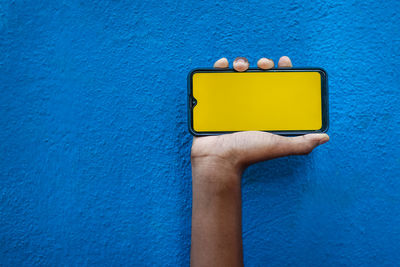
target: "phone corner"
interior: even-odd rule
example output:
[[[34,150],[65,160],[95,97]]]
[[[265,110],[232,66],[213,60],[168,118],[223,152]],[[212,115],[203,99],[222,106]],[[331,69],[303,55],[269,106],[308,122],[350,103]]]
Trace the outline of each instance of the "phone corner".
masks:
[[[326,70],[324,68],[318,67],[316,68],[315,68],[320,74],[322,76],[326,79],[328,78],[328,74]]]
[[[199,136],[198,131],[197,133],[189,123],[188,128],[188,130],[191,135],[194,136]]]
[[[322,133],[327,133],[329,128],[329,123],[328,122],[318,131]]]
[[[188,80],[192,78],[194,74],[203,69],[201,68],[195,68],[191,69],[188,73],[187,78]]]

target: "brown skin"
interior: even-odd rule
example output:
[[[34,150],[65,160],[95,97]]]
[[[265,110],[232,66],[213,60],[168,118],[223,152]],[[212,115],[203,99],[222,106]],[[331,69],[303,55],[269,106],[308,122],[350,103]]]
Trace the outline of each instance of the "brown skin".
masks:
[[[325,134],[311,134],[295,137],[284,137],[265,132],[250,131],[216,136],[194,137],[191,151],[193,192],[192,223],[191,266],[243,266],[242,232],[241,221],[241,176],[246,167],[254,163],[280,157],[291,155],[302,155],[310,153],[313,149],[329,140],[329,136]],[[238,71],[246,71],[249,66],[247,59],[237,58],[233,64],[234,68]],[[274,67],[273,61],[262,57],[257,64],[260,69],[269,69]],[[214,68],[227,68],[229,64],[227,58],[222,58],[214,63]],[[292,67],[292,63],[288,57],[281,57],[277,67]]]

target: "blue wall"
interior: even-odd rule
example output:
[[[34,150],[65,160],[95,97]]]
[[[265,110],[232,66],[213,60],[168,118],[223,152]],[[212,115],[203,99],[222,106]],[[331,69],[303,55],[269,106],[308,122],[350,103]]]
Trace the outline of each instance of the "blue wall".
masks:
[[[139,1],[2,1],[0,5],[0,240],[0,265],[127,265],[184,266],[189,264],[191,203],[190,137],[186,125],[186,74],[193,67],[212,66],[214,60],[224,56],[232,60],[237,56],[247,56],[254,67],[259,56],[267,56],[277,61],[280,55],[290,55],[295,66],[319,66],[328,70],[330,90],[331,141],[308,156],[285,158],[259,164],[248,169],[243,180],[243,222],[245,263],[249,266],[271,265],[329,266],[346,265],[395,265],[400,261],[400,163],[399,139],[400,103],[400,5],[399,1],[289,1],[274,0],[226,2],[196,1],[143,2]]]

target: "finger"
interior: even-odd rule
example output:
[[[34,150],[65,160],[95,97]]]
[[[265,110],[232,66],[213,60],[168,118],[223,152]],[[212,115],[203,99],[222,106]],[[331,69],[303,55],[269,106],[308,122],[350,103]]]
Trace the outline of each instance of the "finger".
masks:
[[[286,137],[264,132],[241,132],[246,135],[243,139],[238,136],[238,140],[247,140],[246,142],[239,141],[240,145],[239,152],[240,157],[238,160],[246,166],[250,164],[275,158],[293,155],[303,155],[308,154],[316,147],[329,141],[329,136],[326,134],[310,134],[294,137]],[[251,139],[251,142],[247,141]]]
[[[241,72],[246,71],[249,67],[249,63],[247,59],[248,58],[242,57],[238,57],[234,60],[233,64],[233,68],[237,71]]]
[[[329,141],[329,137],[326,133],[322,133],[320,134],[309,134],[301,136],[286,138],[285,137],[286,140],[282,142],[282,148],[284,155],[303,155],[311,153],[313,149],[320,145],[321,145]]]
[[[214,63],[214,68],[227,68],[229,67],[229,63],[227,59],[228,58],[223,57],[225,58],[222,58],[218,60]]]
[[[274,63],[272,59],[264,58],[262,58],[258,60],[257,65],[259,68],[264,69],[270,69],[274,67]]]
[[[291,68],[292,67],[292,63],[289,57],[285,56],[283,56],[279,59],[278,66],[280,68],[287,67]]]

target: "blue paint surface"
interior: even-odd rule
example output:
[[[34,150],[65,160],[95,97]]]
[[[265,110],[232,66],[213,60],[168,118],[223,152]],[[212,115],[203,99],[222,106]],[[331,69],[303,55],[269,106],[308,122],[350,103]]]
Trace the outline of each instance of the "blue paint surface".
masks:
[[[330,91],[330,142],[307,156],[285,158],[259,164],[248,169],[243,180],[243,227],[245,263],[249,266],[385,266],[397,265],[400,261],[400,155],[399,147],[400,95],[400,1],[284,1],[272,0],[224,2],[204,1],[46,1],[1,1],[0,9],[0,265],[9,266],[33,265],[82,265],[187,266],[189,262],[191,205],[190,137],[186,125],[186,75],[191,68],[212,66],[214,60],[224,56],[231,60],[238,56],[247,56],[253,67],[260,56],[272,57],[276,62],[281,55],[289,55],[296,66],[319,66],[328,70]]]

